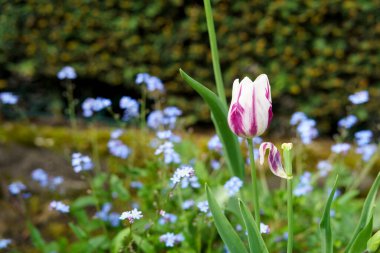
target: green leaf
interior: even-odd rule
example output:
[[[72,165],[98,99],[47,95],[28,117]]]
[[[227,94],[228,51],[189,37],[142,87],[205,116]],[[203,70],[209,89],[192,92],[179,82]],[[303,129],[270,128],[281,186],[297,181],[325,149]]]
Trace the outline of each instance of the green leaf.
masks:
[[[124,246],[124,242],[127,236],[129,236],[130,230],[129,228],[124,228],[126,229],[121,230],[114,238],[112,241],[111,248],[111,253],[116,253],[123,252],[125,251],[122,251]]]
[[[349,253],[353,253],[364,252],[367,246],[367,243],[371,236],[373,227],[373,215],[370,220],[366,226],[360,231],[355,240],[349,252]]]
[[[146,253],[152,253],[156,252],[154,246],[147,241],[147,240],[142,237],[139,236],[135,234],[133,234],[133,238],[135,242],[139,249]]]
[[[243,243],[228,220],[223,213],[216,200],[213,194],[206,184],[206,189],[208,202],[210,209],[214,219],[215,225],[221,238],[228,248],[232,253],[248,253]]]
[[[129,199],[129,193],[127,189],[125,187],[122,181],[117,176],[113,174],[110,179],[110,183],[111,189],[112,192],[116,192],[119,199],[125,201]]]
[[[269,253],[268,249],[267,248],[256,223],[251,213],[242,200],[239,200],[239,205],[243,219],[244,219],[245,226],[248,233],[248,239],[250,250],[251,253]]]
[[[338,176],[337,176],[332,190],[326,203],[323,214],[320,224],[320,229],[322,237],[322,252],[327,253],[332,253],[333,251],[332,234],[331,230],[330,217],[330,211],[331,207],[334,197],[337,185]]]
[[[212,113],[213,122],[215,126],[217,132],[223,144],[223,148],[226,155],[227,164],[229,169],[232,174],[242,179],[244,176],[244,161],[240,151],[239,143],[237,138],[231,131],[228,125],[227,118],[227,113],[228,113],[226,108],[218,96],[206,87],[189,76],[182,70],[180,68],[180,73],[182,77],[204,100],[208,105]]]
[[[88,240],[90,247],[89,247],[91,252],[99,252],[99,249],[107,249],[109,246],[109,240],[107,236],[105,235],[101,235],[93,237],[92,238]]]
[[[350,251],[355,241],[359,234],[367,225],[369,223],[372,216],[372,210],[374,206],[374,204],[380,183],[380,173],[378,173],[377,177],[372,185],[370,190],[365,201],[359,221],[359,222],[353,234],[354,234],[349,243],[345,251],[345,253],[351,252]]]
[[[379,230],[368,240],[367,245],[367,249],[370,253],[374,253],[375,252],[380,251],[380,230]]]
[[[71,222],[70,221],[69,226],[78,239],[83,240],[87,238],[88,236],[86,232],[78,226],[77,226]]]
[[[32,242],[35,247],[43,252],[46,252],[44,251],[46,244],[39,231],[31,222],[28,222],[27,225],[30,235]]]
[[[95,206],[97,201],[95,197],[91,195],[87,195],[89,196],[85,196],[77,198],[70,206],[71,209],[80,209],[84,208],[88,206]]]

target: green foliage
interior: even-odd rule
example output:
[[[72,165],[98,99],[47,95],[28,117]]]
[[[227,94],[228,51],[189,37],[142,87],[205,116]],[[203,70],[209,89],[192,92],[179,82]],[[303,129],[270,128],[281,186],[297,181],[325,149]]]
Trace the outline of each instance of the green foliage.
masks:
[[[199,102],[199,98],[193,98],[191,89],[182,84],[177,70],[180,66],[208,86],[213,79],[209,46],[202,2],[188,3],[182,0],[136,1],[66,1],[58,2],[29,0],[25,1],[3,1],[1,2],[0,35],[0,65],[14,76],[30,78],[49,77],[54,78],[58,70],[65,65],[75,66],[80,78],[103,81],[110,84],[124,84],[131,87],[136,73],[146,71],[161,77],[173,95],[170,100],[182,105],[184,110],[194,112],[200,121],[210,121],[206,106],[195,108],[189,99]],[[296,110],[306,111],[310,116],[320,118],[326,114],[332,119],[337,119],[345,109],[348,94],[360,89],[369,89],[372,97],[379,97],[380,73],[377,69],[380,64],[380,47],[378,19],[379,1],[318,1],[314,0],[300,1],[223,1],[214,1],[213,10],[223,75],[227,88],[231,86],[233,78],[248,76],[254,77],[263,72],[269,75],[272,86],[275,115],[287,115]],[[366,105],[369,112],[363,111],[361,120],[368,118],[373,126],[375,120],[369,116],[377,112],[376,102]],[[323,119],[320,130],[332,130],[331,121]]]
[[[331,228],[330,213],[331,207],[334,197],[336,191],[338,176],[337,177],[335,183],[326,203],[326,204],[320,224],[320,227],[322,239],[322,252],[327,253],[332,253],[333,251],[333,241]]]
[[[237,138],[231,131],[228,125],[227,120],[227,110],[223,103],[221,99],[216,96],[213,92],[208,89],[203,85],[187,75],[184,71],[180,70],[181,75],[186,82],[188,84],[196,91],[198,92],[209,106],[212,113],[213,120],[215,127],[220,139],[223,144],[223,148],[226,153],[227,157],[227,163],[231,173],[232,174],[241,178],[243,178],[244,174],[244,164],[240,150],[239,145]]]

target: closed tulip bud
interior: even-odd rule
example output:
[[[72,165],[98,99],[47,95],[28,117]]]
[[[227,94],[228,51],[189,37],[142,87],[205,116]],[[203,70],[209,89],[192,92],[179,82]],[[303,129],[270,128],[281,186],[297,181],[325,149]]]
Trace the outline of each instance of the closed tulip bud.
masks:
[[[240,82],[237,78],[233,84],[232,98],[228,116],[228,123],[231,130],[238,136],[248,138],[252,138],[261,135],[268,127],[271,121],[273,115],[272,110],[271,91],[269,81],[267,75],[261,74],[253,83],[250,78],[246,77]]]

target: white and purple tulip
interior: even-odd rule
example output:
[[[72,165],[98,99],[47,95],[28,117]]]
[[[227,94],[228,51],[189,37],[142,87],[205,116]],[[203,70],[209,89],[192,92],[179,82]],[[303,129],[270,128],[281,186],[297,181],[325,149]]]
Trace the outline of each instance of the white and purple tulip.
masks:
[[[261,135],[268,127],[271,121],[273,115],[272,110],[271,91],[269,81],[267,75],[261,74],[253,83],[250,78],[246,77],[240,82],[237,78],[233,84],[232,99],[228,114],[228,123],[231,130],[238,136],[248,138],[252,138]]]
[[[260,145],[259,152],[260,164],[263,165],[265,157],[266,150],[269,149],[268,161],[270,169],[276,176],[287,179],[291,178],[291,176],[288,176],[284,169],[281,161],[281,157],[280,153],[273,143],[268,142],[264,142]]]

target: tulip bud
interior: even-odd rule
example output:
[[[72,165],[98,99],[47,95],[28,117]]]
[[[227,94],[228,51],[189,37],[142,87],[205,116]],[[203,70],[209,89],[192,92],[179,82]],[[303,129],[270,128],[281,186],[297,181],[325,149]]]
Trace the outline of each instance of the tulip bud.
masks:
[[[259,156],[260,164],[263,165],[265,157],[266,150],[269,149],[268,161],[270,170],[277,176],[283,178],[287,179],[291,179],[292,177],[293,176],[287,174],[284,169],[281,161],[281,157],[280,153],[274,144],[269,142],[264,142],[260,145],[259,152]]]
[[[246,77],[240,82],[237,78],[233,84],[232,98],[228,116],[228,123],[231,130],[237,135],[241,137],[250,138],[261,135],[268,127],[271,121],[273,115],[272,110],[271,91],[269,81],[266,74],[259,75],[253,83],[250,78]]]

